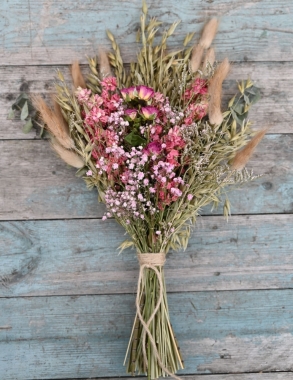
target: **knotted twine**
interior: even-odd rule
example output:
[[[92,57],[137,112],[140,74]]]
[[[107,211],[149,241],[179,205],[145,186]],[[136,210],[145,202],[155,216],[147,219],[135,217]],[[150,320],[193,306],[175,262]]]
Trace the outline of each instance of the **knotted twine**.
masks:
[[[138,281],[136,301],[136,307],[137,315],[143,327],[142,338],[143,336],[143,342],[142,347],[145,367],[148,368],[148,363],[145,344],[146,340],[146,334],[148,335],[149,341],[152,345],[155,356],[162,370],[175,379],[181,380],[181,378],[170,372],[164,365],[158,353],[154,337],[152,335],[149,326],[158,311],[161,304],[163,300],[163,285],[162,272],[156,268],[164,266],[166,260],[165,253],[145,253],[143,254],[137,254],[138,260],[140,264],[140,268]],[[144,320],[141,314],[140,307],[140,297],[141,287],[144,279],[145,273],[146,268],[153,270],[157,277],[159,284],[160,289],[159,296],[157,303],[151,315],[147,321]]]

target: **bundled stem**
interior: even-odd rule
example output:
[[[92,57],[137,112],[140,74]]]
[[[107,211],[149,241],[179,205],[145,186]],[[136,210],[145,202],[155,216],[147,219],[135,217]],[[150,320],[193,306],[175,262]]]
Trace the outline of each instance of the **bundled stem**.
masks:
[[[127,368],[127,372],[133,374],[131,375],[146,373],[149,379],[155,379],[169,375],[176,379],[180,379],[174,373],[183,368],[183,362],[177,342],[170,322],[163,268],[160,266],[150,268],[144,264],[140,271],[140,276],[138,284],[137,303],[138,308],[133,327],[125,360],[129,356]]]

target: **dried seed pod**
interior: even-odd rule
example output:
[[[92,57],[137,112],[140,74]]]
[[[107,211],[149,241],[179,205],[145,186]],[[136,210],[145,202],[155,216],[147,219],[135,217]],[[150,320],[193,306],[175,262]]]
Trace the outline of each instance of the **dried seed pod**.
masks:
[[[202,33],[199,43],[204,49],[208,49],[210,46],[217,32],[219,23],[217,19],[216,18],[212,18],[205,26]]]
[[[83,76],[81,72],[80,67],[78,61],[74,61],[71,67],[71,73],[75,89],[76,88],[80,87],[82,88],[86,88],[86,84]]]
[[[70,149],[74,147],[74,143],[70,136],[68,131],[68,127],[61,113],[61,111],[56,113],[51,110],[43,99],[40,95],[36,95],[31,97],[34,108],[40,113],[40,116],[45,125],[45,127],[58,141],[61,145],[67,149]]]
[[[62,126],[69,136],[69,127],[63,116],[60,105],[59,104],[55,98],[54,96],[53,98],[53,102],[54,112],[56,117],[59,121]]]
[[[266,133],[268,129],[267,128],[262,130],[261,130],[247,143],[245,147],[238,152],[236,154],[231,163],[231,169],[234,170],[242,170],[245,166],[251,157],[255,149]]]
[[[51,144],[52,147],[55,152],[59,155],[61,159],[67,163],[69,165],[79,169],[83,167],[84,163],[80,156],[77,155],[74,151],[66,149],[62,146],[54,139],[52,139]]]
[[[209,86],[209,93],[210,97],[209,110],[208,114],[210,123],[214,125],[218,125],[222,123],[223,119],[221,108],[222,84],[228,73],[230,68],[230,63],[226,57],[223,62],[220,63],[216,70],[214,75],[210,81]]]
[[[214,18],[213,18],[206,24],[204,28],[200,39],[198,44],[194,46],[192,53],[190,64],[191,64],[191,68],[192,72],[196,72],[199,68],[201,66],[202,58],[204,50],[209,48],[216,34],[218,27],[218,20]]]
[[[194,72],[195,72],[199,69],[200,65],[201,65],[204,48],[199,44],[197,45],[195,45],[192,51],[192,54],[190,62],[191,71]]]
[[[103,78],[113,75],[112,74],[108,56],[106,52],[104,50],[100,49],[99,52],[99,71],[102,79]]]

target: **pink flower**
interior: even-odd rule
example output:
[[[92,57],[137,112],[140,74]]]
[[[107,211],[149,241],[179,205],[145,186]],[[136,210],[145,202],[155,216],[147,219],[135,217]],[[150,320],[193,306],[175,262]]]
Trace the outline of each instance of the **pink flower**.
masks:
[[[159,92],[155,92],[154,95],[154,99],[156,102],[160,102],[162,103],[165,99],[165,98],[163,94]]]
[[[148,107],[142,107],[141,110],[142,115],[146,118],[144,119],[153,119],[157,116],[158,112],[158,109],[154,107],[150,106],[146,106]]]
[[[103,104],[103,98],[97,94],[95,95],[94,96],[94,103],[95,105],[99,106]]]
[[[102,88],[103,88],[109,91],[115,91],[117,87],[117,82],[116,77],[106,77],[101,83]]]
[[[146,146],[145,151],[146,153],[151,154],[149,153],[154,154],[158,154],[162,151],[162,147],[160,142],[156,141],[150,143]]]
[[[85,89],[80,88],[82,87],[78,87],[75,93],[76,96],[78,100],[78,102],[82,104],[83,103],[88,102],[89,98],[91,94],[91,90]]]
[[[93,173],[92,170],[88,170],[86,173],[87,176],[92,176]]]
[[[128,88],[124,88],[120,90],[122,96],[124,100],[128,101],[134,99],[136,96],[137,98],[137,92],[136,87],[130,87]]]
[[[147,101],[151,98],[152,98],[154,94],[154,90],[153,89],[146,86],[140,85],[142,86],[137,86],[137,90],[139,99],[141,99]]]
[[[193,199],[193,195],[192,194],[188,194],[187,197],[188,201],[191,201]]]
[[[143,172],[139,172],[137,178],[139,179],[137,180],[142,180],[144,177],[144,173]]]
[[[187,99],[189,99],[193,97],[194,96],[203,95],[207,94],[208,90],[207,85],[207,81],[203,79],[199,78],[196,78],[189,88],[185,91],[184,96]]]
[[[192,85],[192,89],[194,94],[199,94],[204,95],[202,94],[207,94],[207,81],[205,79],[197,78],[196,78]]]
[[[134,120],[135,119],[137,114],[137,110],[135,109],[126,109],[124,112],[124,114],[132,120]]]

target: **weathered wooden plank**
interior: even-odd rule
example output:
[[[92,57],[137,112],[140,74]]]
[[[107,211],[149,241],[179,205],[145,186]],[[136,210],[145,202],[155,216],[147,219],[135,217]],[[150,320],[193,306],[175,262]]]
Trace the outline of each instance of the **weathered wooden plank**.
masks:
[[[181,375],[180,378],[187,380],[288,380],[292,380],[292,372],[270,372],[272,373],[265,372],[260,373],[250,373],[234,374],[230,375],[226,374],[222,375],[192,375],[191,376]],[[99,378],[99,380],[116,380],[121,379],[121,377],[117,378],[118,377],[110,377],[112,378],[106,377],[108,378]],[[133,380],[133,377],[123,377],[123,380]],[[91,378],[91,380],[98,380],[98,378]],[[82,379],[71,379],[74,380],[82,380]],[[86,380],[90,379],[83,379]]]
[[[138,27],[141,5],[141,0],[110,1],[103,0],[98,2],[86,1],[76,1],[73,8],[70,1],[47,0],[47,1],[30,0],[28,5],[20,0],[11,0],[7,2],[1,2],[1,11],[0,26],[2,34],[2,43],[0,49],[0,60],[4,65],[34,64],[57,64],[68,63],[74,59],[81,59],[85,62],[85,55],[93,55],[97,50],[98,46],[110,46],[104,30],[109,29],[117,36],[117,40],[121,47],[123,59],[127,62],[135,58],[136,52],[134,47],[136,31]],[[186,33],[194,31],[199,32],[204,24],[210,17],[217,16],[222,20],[215,43],[220,58],[227,54],[234,61],[248,60],[253,61],[291,61],[293,57],[291,48],[292,42],[292,4],[290,0],[281,0],[277,3],[273,0],[255,0],[247,2],[240,0],[231,1],[227,0],[222,0],[215,2],[198,0],[190,2],[189,0],[175,1],[163,0],[159,2],[149,2],[151,16],[156,16],[169,26],[174,21],[179,19],[183,20],[174,37],[170,42],[170,46],[176,47],[181,44]]]
[[[0,377],[6,380],[18,378],[20,373],[22,379],[55,379],[78,377],[83,378],[97,376],[101,377],[122,376],[126,373],[122,365],[134,313],[134,295],[90,296],[76,297],[41,297],[1,299],[0,326],[7,326],[0,330]],[[171,318],[185,361],[185,369],[181,374],[258,372],[293,371],[292,352],[292,290],[271,290],[269,291],[206,292],[170,294],[169,299]]]
[[[114,221],[88,220],[68,220],[64,221],[40,221],[0,222],[0,297],[24,296],[134,293],[138,276],[138,264],[133,250],[126,251],[118,256],[117,247],[125,238],[123,229]],[[292,260],[293,244],[293,215],[258,215],[254,216],[232,216],[227,224],[220,216],[200,218],[190,239],[189,246],[185,252],[170,253],[165,267],[167,288],[168,292],[189,291],[283,288],[293,288],[292,276],[293,268]]]
[[[184,375],[179,377],[186,380],[287,380],[292,379],[292,372],[284,372],[280,373],[276,372],[272,373],[264,372],[266,373],[252,373],[238,374],[234,374],[228,375],[230,374],[218,375],[215,374],[211,375],[190,375],[186,376]],[[91,380],[118,380],[122,377],[116,378],[110,378],[91,378]],[[123,380],[133,380],[133,377],[123,377]],[[83,379],[71,379],[74,380],[83,380]],[[84,380],[88,380],[89,379],[84,379]]]
[[[97,203],[97,195],[95,191],[88,191],[82,179],[74,177],[75,170],[66,166],[50,149],[46,141],[0,141],[1,160],[2,164],[0,188],[0,220],[30,219],[91,218],[101,217],[104,212],[104,206]],[[282,213],[290,213],[293,209],[292,199],[293,189],[293,173],[292,160],[293,134],[288,135],[267,135],[258,148],[250,165],[255,169],[255,173],[264,173],[263,177],[250,183],[245,184],[241,190],[235,190],[230,193],[233,214]],[[210,214],[210,207],[203,209],[203,214]],[[215,213],[221,214],[223,210],[219,209]]]
[[[261,88],[263,95],[262,100],[250,110],[250,118],[254,123],[256,128],[270,127],[270,133],[292,133],[293,110],[291,106],[293,101],[292,89],[293,85],[293,68],[291,63],[285,62],[280,63],[278,62],[268,63],[264,62],[250,63],[234,63],[229,76],[224,85],[224,103],[234,95],[237,91],[236,84],[236,80],[245,79],[249,77],[257,81],[257,85]],[[27,135],[22,133],[22,123],[16,120],[12,121],[7,120],[7,116],[9,108],[18,95],[20,91],[29,91],[32,93],[41,93],[48,96],[54,89],[54,79],[57,66],[42,66],[6,67],[0,66],[0,139],[31,139],[36,137],[36,132],[34,131]],[[62,66],[61,69],[70,84],[69,70],[68,66]],[[88,72],[88,67],[84,66],[83,71],[86,76]]]

